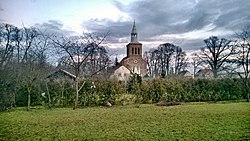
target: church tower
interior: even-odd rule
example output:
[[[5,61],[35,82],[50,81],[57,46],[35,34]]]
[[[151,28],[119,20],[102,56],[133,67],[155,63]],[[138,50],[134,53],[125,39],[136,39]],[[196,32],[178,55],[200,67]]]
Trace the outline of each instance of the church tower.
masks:
[[[142,44],[138,42],[138,34],[135,21],[134,20],[133,26],[131,32],[131,39],[130,43],[126,46],[127,48],[127,56],[121,60],[121,64],[128,68],[132,73],[136,73],[142,76],[144,76],[146,73],[146,62],[143,60],[142,55]]]
[[[131,40],[129,44],[127,46],[127,56],[131,57],[129,56],[138,57],[142,57],[142,44],[138,42],[138,35],[135,23],[135,20],[134,22],[131,33]]]

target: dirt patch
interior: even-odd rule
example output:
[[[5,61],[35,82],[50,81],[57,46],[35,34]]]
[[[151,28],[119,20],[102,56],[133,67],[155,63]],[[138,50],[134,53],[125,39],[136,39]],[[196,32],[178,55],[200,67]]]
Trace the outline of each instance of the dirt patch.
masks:
[[[172,106],[181,105],[181,103],[177,102],[169,102],[161,101],[157,103],[156,106]]]

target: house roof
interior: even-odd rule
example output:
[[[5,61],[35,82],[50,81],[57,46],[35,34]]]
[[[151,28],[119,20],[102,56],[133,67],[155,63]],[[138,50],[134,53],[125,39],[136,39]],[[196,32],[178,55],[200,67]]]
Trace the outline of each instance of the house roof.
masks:
[[[211,69],[200,69],[196,74],[195,76],[198,77],[212,77],[213,75],[213,73]]]
[[[121,66],[122,66],[120,62],[118,65],[109,67],[108,66],[107,71],[108,73],[112,73]]]
[[[46,78],[57,78],[63,76],[61,75],[66,76],[67,76],[71,78],[71,79],[75,79],[77,77],[75,75],[65,70],[61,69],[60,69],[56,71],[47,76]]]
[[[191,74],[189,71],[185,70],[183,71],[181,71],[177,74],[183,76],[187,74]]]
[[[207,74],[212,72],[212,70],[210,69],[201,69],[196,73],[199,74]]]

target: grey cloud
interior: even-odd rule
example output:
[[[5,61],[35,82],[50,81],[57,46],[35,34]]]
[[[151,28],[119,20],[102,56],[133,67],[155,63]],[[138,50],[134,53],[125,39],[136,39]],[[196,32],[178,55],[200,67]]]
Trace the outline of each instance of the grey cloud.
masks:
[[[208,13],[214,18],[212,21],[212,23],[217,27],[214,29],[223,28],[236,31],[241,29],[248,24],[249,24],[250,20],[250,12],[249,14],[250,1],[248,0],[240,0],[242,1],[236,0],[229,0],[225,1],[221,0],[213,0],[209,1],[205,0],[202,0],[197,4],[196,8],[200,10],[204,11]]]
[[[0,4],[0,11],[4,11],[4,9]]]
[[[114,22],[108,19],[104,19],[100,20],[96,19],[92,19],[87,22],[82,24],[83,26],[84,27],[88,29],[93,32],[106,32],[110,31],[113,37],[120,38],[125,36],[126,35],[130,34],[130,31],[132,26],[130,22],[124,22],[120,21],[118,22]]]
[[[206,26],[207,25],[211,24],[213,22],[213,18],[211,14],[204,11],[198,11],[196,12],[190,17],[189,22],[187,22],[184,26],[183,24],[183,28],[187,29],[185,30],[184,31],[184,32],[188,32],[194,30],[199,30]]]
[[[204,46],[204,44],[203,40],[196,39],[194,40],[186,40],[182,43],[179,45],[185,50],[199,50],[200,47]]]
[[[111,56],[115,56],[124,55],[126,52],[126,47],[125,46],[121,48],[107,48],[107,49]]]
[[[44,28],[56,30],[61,30],[63,26],[63,25],[60,21],[50,20],[49,21],[41,24],[35,24],[35,26],[38,26]]]
[[[41,24],[35,24],[35,27],[37,27],[41,29],[45,30],[50,33],[57,33],[62,34],[69,35],[74,33],[75,32],[64,29],[63,28],[64,25],[63,24],[61,21],[51,20],[47,21],[49,22],[45,22]]]
[[[241,29],[245,26],[250,23],[250,11],[249,13],[250,1],[248,0],[208,0],[163,0],[141,0],[130,3],[129,5],[124,5],[118,1],[114,1],[113,4],[121,11],[128,14],[129,17],[136,20],[138,30],[139,34],[139,39],[145,41],[150,41],[154,37],[160,36],[166,34],[170,35],[187,33],[196,30],[203,30],[203,28],[209,25],[213,25],[211,31],[222,30],[226,30],[237,31]],[[112,34],[112,42],[118,42],[118,39],[121,38],[129,37],[133,22],[134,21],[124,21],[120,20],[116,21],[113,21],[106,19],[101,20],[93,19],[87,22],[83,23],[83,27],[95,32],[102,32],[110,30]],[[202,38],[201,41],[188,40],[183,46],[188,49],[192,49],[199,46],[202,42]]]

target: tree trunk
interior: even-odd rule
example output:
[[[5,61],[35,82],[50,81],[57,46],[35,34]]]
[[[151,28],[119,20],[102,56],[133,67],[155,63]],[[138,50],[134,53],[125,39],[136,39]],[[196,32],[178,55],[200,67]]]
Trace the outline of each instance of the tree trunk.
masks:
[[[49,103],[49,108],[51,108],[51,100],[50,93],[48,93]]]
[[[76,77],[75,86],[76,93],[74,106],[73,109],[74,111],[77,107],[78,103],[79,92],[78,87],[79,82],[78,84],[78,77]]]
[[[31,110],[30,109],[31,95],[31,88],[28,88],[28,102],[27,111]]]
[[[248,78],[245,78],[245,89],[247,96],[247,102],[249,102],[249,95],[250,91],[249,88]]]
[[[47,81],[46,83],[46,87],[48,95],[49,103],[48,102],[48,107],[51,108],[51,100],[48,86]]]
[[[64,88],[61,93],[61,99],[62,107],[64,107]]]
[[[249,91],[247,94],[247,102],[249,102]]]
[[[217,78],[218,77],[217,70],[213,69],[212,71],[213,71],[214,78]]]

